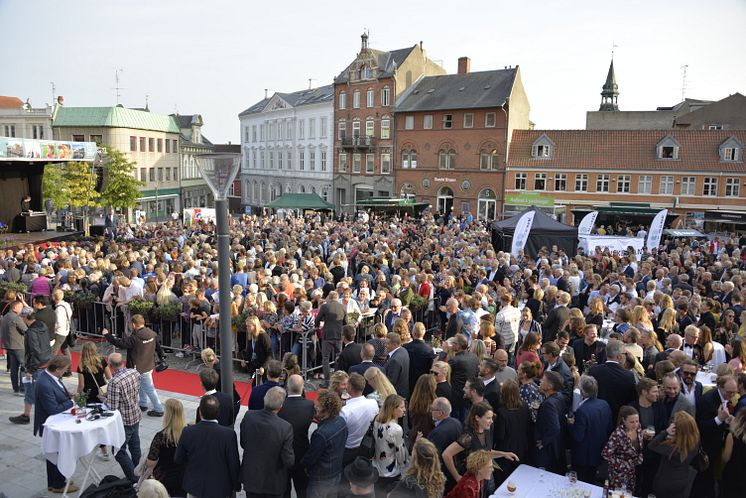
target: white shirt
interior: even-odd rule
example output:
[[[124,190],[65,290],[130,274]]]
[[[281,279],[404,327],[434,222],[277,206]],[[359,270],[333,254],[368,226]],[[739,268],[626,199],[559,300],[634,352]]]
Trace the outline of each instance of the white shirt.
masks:
[[[521,317],[521,311],[511,305],[508,305],[503,308],[496,314],[495,325],[496,332],[500,334],[504,341],[506,348],[516,343],[517,341]]]
[[[347,399],[345,406],[341,410],[340,415],[345,419],[348,430],[348,435],[345,448],[358,448],[371,423],[379,411],[378,404],[376,400],[366,398],[362,396]]]
[[[693,405],[691,406],[696,406],[695,392],[696,388],[696,381],[693,385],[690,392],[688,387],[683,381],[681,384],[681,392],[684,397]]]

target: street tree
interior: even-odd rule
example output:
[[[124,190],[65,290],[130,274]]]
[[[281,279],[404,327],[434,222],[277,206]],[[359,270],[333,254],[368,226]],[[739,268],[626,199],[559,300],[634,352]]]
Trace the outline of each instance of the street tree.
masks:
[[[99,205],[122,209],[126,209],[135,207],[140,196],[140,190],[145,184],[136,179],[135,174],[137,164],[129,160],[121,151],[107,146],[105,154],[105,187],[98,200]]]
[[[42,182],[43,197],[52,201],[53,209],[61,209],[67,206],[69,197],[67,193],[65,182],[65,176],[64,167],[60,164],[50,164],[45,166]]]

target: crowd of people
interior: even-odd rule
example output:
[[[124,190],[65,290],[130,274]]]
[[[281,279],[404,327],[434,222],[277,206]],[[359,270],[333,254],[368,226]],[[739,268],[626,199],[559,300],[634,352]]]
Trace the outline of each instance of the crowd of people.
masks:
[[[746,239],[733,237],[714,240],[665,239],[661,246],[641,253],[572,255],[555,246],[515,256],[493,249],[485,224],[468,218],[435,219],[426,213],[420,218],[325,219],[321,217],[240,217],[231,223],[231,310],[235,357],[223,358],[256,375],[247,411],[236,428],[239,393],[221,394],[217,339],[206,333],[219,321],[216,236],[211,223],[185,227],[175,222],[122,228],[116,240],[89,240],[0,252],[0,270],[7,283],[27,283],[28,291],[8,290],[0,327],[14,392],[25,391],[25,410],[11,422],[29,424],[35,402],[34,428],[41,431],[44,418],[72,404],[60,399],[54,407],[37,394],[70,373],[75,315],[64,292],[91,292],[122,321],[121,331],[101,331],[105,339],[128,353],[99,358],[93,345],[85,344],[78,369],[78,389],[122,412],[127,442],[114,456],[128,479],[147,491],[161,483],[167,496],[224,497],[242,488],[248,496],[341,496],[482,498],[490,495],[521,462],[561,474],[572,471],[584,482],[660,497],[736,497],[744,494],[746,453],[746,317],[743,307]],[[195,421],[187,421],[178,399],[159,400],[152,378],[161,343],[203,356],[200,379],[204,392]],[[182,317],[175,335],[132,310],[134,300],[177,306]],[[163,419],[163,426],[142,458],[138,427],[143,413]],[[306,393],[302,356],[324,378],[318,393]],[[66,483],[53,464],[48,463],[49,490],[61,491]],[[373,316],[374,327],[361,327],[362,315]]]

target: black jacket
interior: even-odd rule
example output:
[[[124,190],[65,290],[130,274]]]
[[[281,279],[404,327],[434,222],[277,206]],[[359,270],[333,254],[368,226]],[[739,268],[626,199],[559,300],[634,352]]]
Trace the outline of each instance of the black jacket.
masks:
[[[500,406],[500,401],[501,387],[499,383],[496,378],[485,386],[484,398],[489,404],[493,409],[494,412],[496,412]]]
[[[336,361],[336,369],[350,373],[350,367],[360,364],[362,361],[361,352],[362,348],[362,344],[354,343],[355,342],[347,344],[343,347]]]
[[[233,400],[231,396],[220,391],[215,391],[217,392],[210,394],[214,397],[218,399],[219,405],[219,412],[217,418],[219,425],[233,429],[235,420],[235,416],[233,412],[234,406]],[[199,410],[196,410],[196,424],[201,421]]]
[[[37,319],[27,329],[24,335],[24,343],[25,355],[24,366],[27,373],[33,373],[38,369],[45,368],[48,362],[52,357],[52,351],[49,339],[49,333],[46,324]]]
[[[420,376],[424,374],[429,374],[433,362],[434,356],[433,348],[423,341],[416,339],[402,346],[408,351],[410,360],[409,369],[409,392],[412,393],[415,385]]]
[[[612,411],[612,420],[617,420],[618,413],[621,406],[629,404],[637,398],[635,378],[631,371],[625,369],[617,363],[607,361],[606,363],[593,366],[587,373],[598,380],[598,398],[607,401]]]
[[[400,347],[391,354],[388,359],[385,366],[385,372],[387,377],[399,395],[407,399],[409,398],[409,377],[410,359],[407,350],[402,347]]]
[[[570,317],[570,309],[566,306],[560,306],[554,308],[549,311],[542,327],[543,335],[542,342],[553,341],[556,339],[557,334],[562,328]]]
[[[184,429],[176,450],[174,461],[184,466],[184,475],[183,486],[184,490],[193,495],[202,498],[224,498],[231,495],[233,491],[240,491],[239,470],[240,465],[237,442],[234,430],[222,426],[214,422],[204,420],[193,426],[189,426]]]
[[[315,320],[316,327],[320,327],[320,322],[324,321],[322,341],[340,341],[342,336],[342,328],[344,324],[346,316],[346,311],[344,305],[338,301],[328,301],[321,306]]]
[[[462,423],[454,417],[448,417],[442,421],[428,434],[427,439],[431,441],[436,447],[441,455],[446,448],[452,443],[456,441],[463,431]]]
[[[240,479],[246,489],[256,494],[263,495],[279,495],[284,493],[288,482],[288,471],[295,463],[295,457],[293,449],[293,428],[290,423],[284,420],[268,409],[247,411],[241,423],[240,432],[241,445],[244,451],[240,474]]]
[[[299,396],[295,396],[286,398],[282,408],[278,414],[279,417],[290,423],[293,429],[293,448],[296,464],[300,462],[301,459],[308,449],[310,444],[308,434],[309,428],[315,413],[313,401]]]

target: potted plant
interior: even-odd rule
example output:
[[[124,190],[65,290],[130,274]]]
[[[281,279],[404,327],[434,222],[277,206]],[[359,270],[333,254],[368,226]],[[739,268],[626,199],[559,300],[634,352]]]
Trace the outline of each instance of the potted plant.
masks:
[[[130,315],[140,314],[144,317],[150,317],[155,303],[141,299],[132,299],[128,304]]]

